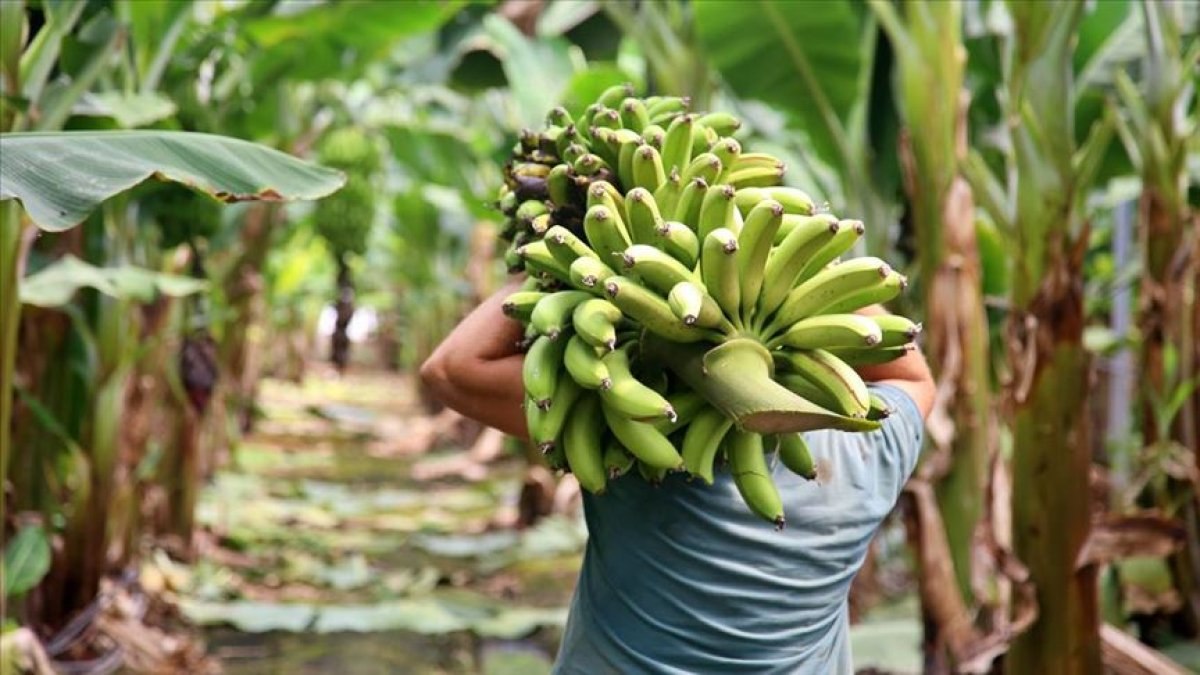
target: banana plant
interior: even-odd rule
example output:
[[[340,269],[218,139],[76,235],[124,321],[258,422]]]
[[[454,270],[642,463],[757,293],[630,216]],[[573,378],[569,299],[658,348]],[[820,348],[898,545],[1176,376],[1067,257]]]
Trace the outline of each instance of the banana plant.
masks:
[[[954,579],[935,578],[936,570],[923,570],[920,581],[924,612],[935,620],[927,623],[926,648],[947,647],[956,662],[967,657],[964,631],[945,630],[975,601],[972,580],[976,531],[981,525],[993,416],[989,361],[988,324],[982,297],[982,272],[977,242],[973,193],[958,167],[967,151],[966,51],[962,41],[962,3],[913,0],[898,7],[882,0],[874,0],[870,5],[890,41],[895,60],[896,104],[905,127],[899,151],[910,212],[917,238],[919,286],[924,292],[926,351],[943,393],[930,428],[935,453],[923,462],[915,479],[935,484]],[[957,595],[945,587],[957,583]]]
[[[1083,3],[1013,3],[1004,5],[1013,23],[1005,44],[1003,113],[1009,121],[1008,184],[991,175],[976,155],[964,165],[976,194],[982,194],[1014,244],[1007,337],[1011,382],[1006,393],[1013,440],[1012,520],[1015,553],[1028,567],[1036,592],[1039,616],[1029,629],[1014,640],[1005,662],[1007,672],[1095,673],[1101,667],[1095,567],[1075,565],[1091,527],[1089,491],[1062,488],[1088,475],[1091,464],[1087,407],[1090,358],[1083,344],[1084,315],[1081,269],[1088,233],[1084,199],[1096,179],[1113,133],[1111,117],[1092,125],[1081,144],[1077,140],[1075,125],[1077,86],[1071,55],[1086,11]]]
[[[1196,283],[1200,263],[1195,258],[1195,229],[1188,191],[1189,143],[1197,129],[1195,72],[1200,63],[1200,41],[1193,36],[1189,47],[1183,32],[1182,6],[1148,1],[1141,4],[1146,51],[1141,61],[1144,85],[1140,88],[1123,69],[1115,74],[1120,106],[1116,128],[1142,183],[1137,225],[1142,255],[1139,367],[1143,377],[1141,408],[1143,442],[1148,446],[1173,441],[1185,448],[1200,448],[1200,395],[1185,395],[1172,424],[1163,425],[1156,410],[1178,390],[1179,384],[1200,379],[1200,359],[1196,347],[1198,341]],[[1184,604],[1183,613],[1193,635],[1200,631],[1200,561],[1186,549],[1172,558],[1172,570]],[[1170,505],[1181,504],[1194,540],[1200,533],[1196,525],[1200,506],[1186,495],[1195,488],[1188,483],[1175,483],[1151,495],[1154,504],[1174,510]],[[1176,367],[1170,368],[1168,354],[1175,354]],[[1196,450],[1195,464],[1200,467],[1200,450]]]
[[[58,232],[69,230],[104,202],[109,227],[118,230],[125,221],[121,203],[109,201],[152,177],[187,184],[223,201],[317,199],[339,188],[343,179],[337,172],[310,165],[274,150],[235,139],[183,132],[133,131],[129,132],[51,132],[0,134],[0,198],[8,218],[3,227],[16,243],[30,239],[25,235],[39,230]],[[96,312],[97,355],[107,365],[93,391],[98,408],[89,437],[80,437],[76,442],[86,449],[84,475],[88,476],[85,504],[100,509],[113,496],[111,475],[117,469],[116,422],[124,392],[124,377],[132,367],[134,336],[125,334],[123,320],[130,308],[119,304]],[[105,550],[107,519],[88,520],[95,508],[83,508],[68,523],[68,541],[90,542],[87,550]],[[71,546],[66,569],[81,569],[81,595],[67,602],[88,601],[100,578],[92,562],[104,559]],[[7,385],[0,395],[0,474],[7,480],[13,458],[11,427],[11,391]],[[15,247],[7,254],[5,274],[13,283],[15,297],[20,299],[24,250]],[[0,358],[8,384],[15,360],[15,339],[9,339]],[[19,320],[20,310],[4,312],[14,326]],[[104,237],[104,229],[92,228],[93,237]],[[16,459],[20,465],[32,465],[25,457]],[[28,481],[14,481],[15,486],[29,485]]]
[[[817,6],[761,0],[750,3],[728,0],[713,0],[692,4],[696,34],[710,62],[733,92],[743,99],[755,99],[775,106],[787,116],[790,132],[803,134],[816,161],[834,169],[837,184],[801,185],[808,190],[816,189],[837,208],[867,223],[866,249],[875,256],[888,253],[896,237],[898,176],[892,123],[886,116],[876,119],[872,100],[886,100],[887,92],[878,88],[875,70],[886,65],[877,52],[878,32],[874,16],[847,0],[829,0]]]

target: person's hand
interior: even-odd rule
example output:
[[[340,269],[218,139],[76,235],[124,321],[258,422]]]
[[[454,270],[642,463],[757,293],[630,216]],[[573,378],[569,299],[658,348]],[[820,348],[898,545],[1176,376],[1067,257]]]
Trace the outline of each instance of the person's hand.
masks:
[[[520,438],[527,438],[528,432],[522,406],[524,395],[522,376],[523,355],[517,345],[524,335],[521,324],[503,313],[502,306],[505,298],[520,287],[522,280],[515,280],[501,289],[469,314],[434,351],[421,367],[420,378],[444,404],[468,417]]]
[[[919,350],[912,350],[906,355],[894,361],[878,365],[856,367],[855,369],[866,381],[893,385],[905,391],[915,402],[923,418],[928,416],[932,408],[936,392],[936,385],[925,359]],[[861,309],[858,314],[872,315],[889,314],[880,304]]]

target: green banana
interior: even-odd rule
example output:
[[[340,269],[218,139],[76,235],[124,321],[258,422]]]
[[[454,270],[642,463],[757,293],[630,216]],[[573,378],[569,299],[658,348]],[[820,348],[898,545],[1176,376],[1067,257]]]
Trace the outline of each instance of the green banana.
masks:
[[[565,425],[578,414],[573,409],[582,391],[578,385],[569,377],[561,377],[558,382],[553,395],[553,405],[534,416],[534,424],[529,427],[530,438],[545,455],[557,447]]]
[[[647,244],[634,244],[625,251],[623,259],[626,267],[647,286],[666,296],[676,284],[686,281],[697,281],[692,271],[666,252]]]
[[[710,152],[713,155],[719,160],[722,167],[719,178],[723,181],[730,173],[742,151],[742,148],[739,142],[732,138],[723,138],[713,146]]]
[[[551,407],[556,388],[560,380],[565,379],[560,376],[562,371],[562,358],[566,341],[559,341],[543,336],[536,339],[525,354],[522,373],[523,383],[528,397],[532,399],[538,408],[546,411]]]
[[[617,108],[623,100],[636,94],[631,83],[626,82],[608,87],[601,93],[597,100],[597,104],[605,108]]]
[[[632,173],[634,185],[652,191],[666,180],[666,172],[659,151],[650,145],[646,144],[639,147],[632,158]]]
[[[623,317],[622,311],[606,299],[594,298],[579,304],[574,310],[572,323],[577,334],[592,346],[598,349],[613,350],[616,345],[616,327]]]
[[[771,315],[783,302],[795,284],[796,279],[810,257],[824,246],[840,230],[837,221],[831,223],[819,216],[795,216],[785,215],[781,222],[781,228],[791,219],[797,219],[791,230],[768,258],[764,269],[762,290],[758,303],[757,316],[764,318]]]
[[[738,273],[738,254],[739,249],[736,234],[725,228],[716,228],[703,240],[700,265],[702,281],[709,294],[715,299],[728,319],[740,327],[739,309],[741,297]]]
[[[756,205],[745,218],[742,231],[738,235],[739,252],[738,257],[743,321],[747,322],[751,319],[760,297],[765,275],[765,267],[775,238],[775,234],[781,224],[784,212],[782,205],[773,200],[764,200]]]
[[[595,294],[603,293],[603,282],[615,273],[610,267],[602,262],[596,257],[588,257],[580,257],[571,263],[568,271],[571,284],[578,288],[588,290]]]
[[[558,207],[566,206],[571,203],[574,191],[573,184],[567,164],[559,164],[552,168],[546,179],[548,195],[551,201]]]
[[[778,167],[753,167],[729,170],[723,176],[724,181],[735,188],[740,189],[748,187],[766,187],[777,186],[781,181],[786,169],[781,163]]]
[[[890,362],[906,356],[910,353],[916,351],[916,344],[909,344],[893,347],[880,347],[864,349],[846,349],[832,348],[827,350],[848,364],[854,367],[877,365]]]
[[[535,217],[546,214],[550,211],[544,202],[539,200],[526,200],[518,205],[515,214],[515,219],[523,225],[528,226]]]
[[[732,136],[741,126],[741,121],[731,114],[722,112],[711,112],[701,116],[697,119],[697,123],[714,131],[721,136]]]
[[[694,231],[682,223],[674,221],[664,221],[656,231],[656,238],[654,244],[672,256],[690,270],[695,268],[700,252],[700,245],[699,240]]]
[[[778,382],[790,391],[814,404],[833,412],[844,415],[849,415],[860,408],[856,405],[847,405],[825,389],[816,385],[805,376],[793,373],[779,372],[775,377]]]
[[[881,344],[883,334],[878,324],[867,317],[855,314],[823,314],[802,319],[791,326],[773,342],[788,347],[796,349],[862,348],[874,347]]]
[[[838,224],[838,232],[824,246],[811,256],[806,264],[798,275],[795,283],[803,283],[823,271],[828,265],[850,250],[865,232],[865,228],[860,221],[842,220]]]
[[[556,224],[546,232],[543,238],[550,253],[559,263],[568,267],[568,274],[571,266],[578,257],[588,257],[599,260],[599,256],[581,239],[565,227]]]
[[[678,419],[674,409],[667,399],[637,379],[631,372],[629,362],[628,347],[612,350],[601,358],[608,370],[613,386],[601,391],[601,397],[605,404],[627,418],[640,421],[653,421],[664,417],[671,420]],[[637,449],[623,439],[622,440],[632,452]]]
[[[885,419],[891,415],[893,411],[891,407],[877,394],[873,392],[870,395],[870,408],[867,414],[867,419],[872,420],[881,420]]]
[[[874,315],[869,318],[881,329],[881,336],[880,347],[895,347],[914,342],[922,329],[921,324],[916,323],[905,317],[898,315],[885,314],[887,315]]]
[[[712,129],[697,124],[693,126],[691,138],[692,142],[691,155],[693,156],[707,152],[722,138]]]
[[[622,101],[620,108],[620,113],[623,126],[636,132],[640,133],[651,124],[646,104],[641,99],[629,97]]]
[[[810,480],[815,480],[817,476],[816,466],[807,443],[800,433],[779,434],[779,457],[782,464],[787,468],[803,478]]]
[[[595,176],[603,170],[607,170],[611,172],[611,167],[603,158],[596,154],[592,153],[584,153],[575,160],[572,167],[576,173],[582,176]]]
[[[583,222],[584,230],[589,242],[594,250],[599,254],[601,261],[613,261],[615,256],[620,256],[631,244],[628,232],[617,210],[600,205],[596,205],[588,209]]]
[[[681,444],[681,454],[684,466],[689,473],[710,485],[714,482],[713,468],[715,459],[723,441],[733,424],[732,420],[715,408],[708,407],[696,415],[687,429]]]
[[[653,100],[647,99],[647,105],[648,113],[652,121],[656,124],[661,124],[663,121],[671,119],[675,116],[687,112],[690,106],[690,99],[686,97],[664,96]]]
[[[767,198],[773,199],[781,204],[787,214],[804,215],[813,215],[816,211],[816,205],[808,194],[801,190],[791,187],[776,186],[764,188]]]
[[[636,321],[653,333],[671,341],[684,343],[702,340],[707,336],[706,332],[695,327],[684,325],[676,319],[665,300],[661,297],[632,279],[620,276],[613,276],[605,281],[606,292],[612,303],[618,307],[623,313]]]
[[[908,283],[906,277],[893,271],[887,277],[875,284],[865,286],[843,297],[839,300],[823,308],[822,311],[826,313],[845,313],[854,312],[865,307],[886,302],[894,298],[906,288]]]
[[[875,257],[870,256],[852,259],[824,270],[791,290],[777,312],[773,322],[775,328],[785,328],[804,318],[823,313],[839,313],[827,308],[851,295],[880,284],[891,275],[892,271],[887,263]]]
[[[604,422],[598,397],[592,394],[584,394],[577,403],[562,431],[562,441],[567,463],[582,488],[593,494],[602,494],[605,490],[608,477],[608,472],[604,462],[604,450],[602,443]]]
[[[569,339],[565,349],[563,358],[565,367],[568,373],[577,384],[586,389],[608,389],[613,385],[607,367],[597,354],[595,348],[579,335],[573,335]]]
[[[655,201],[664,217],[668,214],[673,216],[683,188],[683,184],[678,171],[672,169],[669,173],[665,181],[653,193]]]
[[[618,190],[608,181],[599,180],[592,182],[588,187],[586,208],[590,209],[598,205],[603,206],[617,213],[623,213],[625,208],[624,198]]]
[[[536,331],[552,340],[557,340],[563,330],[567,329],[571,326],[574,309],[582,302],[592,298],[586,291],[566,290],[550,294],[537,303],[530,317],[530,326]]]
[[[654,147],[661,152],[662,151],[666,130],[662,127],[656,124],[650,124],[642,130],[641,135],[646,143]]]
[[[770,469],[767,464],[761,434],[735,430],[729,431],[726,451],[732,476],[736,487],[751,511],[774,524],[777,529],[783,529],[785,522],[782,500],[773,480]]]
[[[732,328],[718,304],[700,285],[691,281],[680,281],[669,291],[668,304],[675,315],[683,324],[732,332]]]
[[[622,185],[628,186],[634,184],[634,175],[633,170],[634,156],[643,143],[643,138],[635,134],[634,137],[627,140],[620,145],[617,156],[617,172]]]
[[[773,357],[784,370],[804,377],[817,387],[839,401],[839,407],[844,414],[854,417],[864,417],[870,407],[869,392],[865,383],[853,368],[841,359],[828,351],[820,349],[798,351],[780,350],[773,352]]]
[[[502,305],[502,310],[507,316],[527,323],[538,302],[550,294],[537,291],[518,291],[507,296]]]
[[[781,226],[777,232],[775,244],[780,245],[794,229],[800,227],[813,228],[819,224],[829,231],[830,236],[839,232],[841,227],[837,218],[829,214],[820,214],[809,216],[785,213]],[[822,239],[822,246],[813,250],[800,262],[807,263],[823,245],[828,243],[830,239]],[[801,269],[797,267],[797,274]]]
[[[681,114],[673,119],[669,125],[663,143],[662,154],[662,162],[665,169],[674,169],[682,173],[686,168],[691,160],[692,154],[692,135],[695,117],[689,114]]]
[[[681,173],[681,179],[686,182],[697,178],[701,178],[710,184],[715,183],[722,173],[723,167],[722,161],[714,153],[704,153],[693,158],[689,164]]]
[[[666,396],[677,415],[676,424],[678,428],[690,423],[702,410],[708,407],[707,401],[698,393],[689,389],[685,389]]]
[[[699,221],[699,215],[703,204],[709,191],[709,184],[702,179],[698,178],[685,184],[677,201],[673,214],[675,221],[682,222],[695,230]]]
[[[682,465],[682,459],[678,452],[666,436],[654,429],[653,425],[631,419],[610,405],[602,393],[604,418],[617,440],[638,460],[650,468],[660,470],[676,469]]]
[[[707,191],[703,199],[696,223],[698,237],[703,241],[708,234],[717,228],[725,228],[731,230],[735,235],[740,232],[741,218],[734,203],[735,189],[728,185],[718,185]]]
[[[619,102],[613,106],[606,105],[604,108],[596,112],[591,118],[592,134],[595,138],[598,129],[610,129],[615,130],[621,128],[621,118],[619,112],[615,109],[615,105],[619,105]]]
[[[556,106],[547,113],[545,120],[548,126],[553,126],[568,127],[573,125],[574,121],[569,112],[563,106]]]
[[[626,209],[627,221],[632,239],[634,244],[650,244],[655,241],[657,228],[662,224],[663,220],[656,202],[651,192],[638,186],[626,194]]]
[[[544,273],[566,282],[570,282],[569,268],[557,260],[551,253],[545,241],[535,241],[530,243],[522,245],[517,251],[528,267],[535,271]]]
[[[634,457],[615,439],[611,439],[605,446],[603,458],[603,463],[609,480],[615,479],[623,475],[633,468],[635,461]]]

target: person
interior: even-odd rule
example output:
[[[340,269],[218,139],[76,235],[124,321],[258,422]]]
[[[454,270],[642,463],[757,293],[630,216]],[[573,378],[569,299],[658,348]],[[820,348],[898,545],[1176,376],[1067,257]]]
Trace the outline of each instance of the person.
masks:
[[[805,432],[819,471],[816,481],[804,480],[774,461],[773,476],[783,497],[788,526],[781,532],[751,513],[741,500],[727,470],[719,471],[712,486],[673,473],[659,486],[652,486],[634,472],[611,482],[603,495],[583,494],[589,539],[554,672],[566,675],[643,674],[837,674],[853,672],[848,635],[848,595],[851,581],[861,566],[872,537],[897,500],[919,457],[925,417],[934,403],[934,382],[919,350],[890,363],[858,369],[861,375],[893,411],[878,430],[862,434],[824,430]],[[518,287],[514,283],[482,303],[454,329],[421,367],[422,380],[451,408],[512,435],[527,436],[523,412],[522,355],[516,346],[523,334],[522,326],[502,313],[503,298]],[[863,313],[883,312],[876,306]]]

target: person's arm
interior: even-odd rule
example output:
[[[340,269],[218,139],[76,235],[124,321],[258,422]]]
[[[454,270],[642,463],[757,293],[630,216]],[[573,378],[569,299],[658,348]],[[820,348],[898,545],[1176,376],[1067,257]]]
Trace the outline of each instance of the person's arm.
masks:
[[[913,399],[923,418],[928,416],[932,408],[936,391],[936,385],[925,358],[917,348],[899,359],[881,365],[861,366],[854,368],[866,381],[892,385],[904,391]],[[866,315],[888,314],[887,310],[878,304],[862,309],[858,313]]]
[[[514,281],[486,300],[466,317],[435,350],[420,368],[420,375],[423,381],[444,404],[466,416],[520,438],[527,438],[528,433],[522,405],[524,396],[522,377],[523,355],[516,345],[523,337],[522,325],[505,315],[502,310],[503,300],[520,286],[521,281]]]

